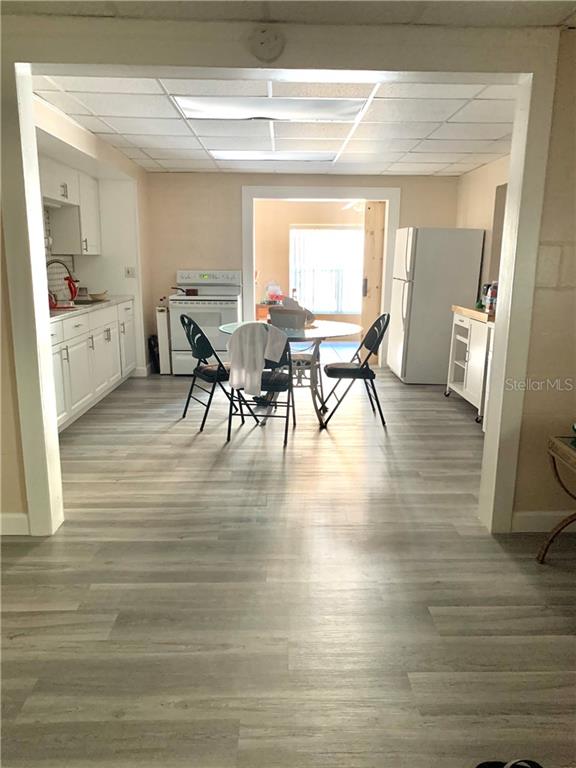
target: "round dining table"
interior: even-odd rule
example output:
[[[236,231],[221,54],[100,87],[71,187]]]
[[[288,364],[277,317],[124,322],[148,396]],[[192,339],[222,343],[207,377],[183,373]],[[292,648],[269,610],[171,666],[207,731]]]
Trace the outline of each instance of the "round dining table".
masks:
[[[326,411],[319,379],[320,355],[320,347],[322,342],[331,339],[342,338],[356,336],[362,333],[362,327],[358,324],[336,321],[316,320],[304,329],[281,329],[286,333],[289,342],[299,343],[306,342],[310,343],[311,350],[310,379],[310,390],[314,409],[320,425],[324,426],[324,415]],[[224,334],[231,335],[242,323],[235,322],[222,325],[219,329]]]

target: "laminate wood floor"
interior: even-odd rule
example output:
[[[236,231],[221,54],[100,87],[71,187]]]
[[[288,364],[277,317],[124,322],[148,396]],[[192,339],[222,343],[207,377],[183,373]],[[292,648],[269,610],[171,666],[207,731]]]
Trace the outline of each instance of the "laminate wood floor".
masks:
[[[201,415],[194,406],[185,422],[180,420],[187,380],[161,377],[126,382],[61,436],[66,522],[51,539],[10,539],[3,548],[3,620],[4,767],[23,768],[471,768],[484,759],[531,757],[547,768],[572,768],[576,765],[574,684],[576,607],[574,537],[563,535],[543,567],[534,560],[542,536],[489,536],[475,518],[483,435],[469,406],[455,397],[444,398],[440,387],[404,386],[383,370],[377,381],[389,427],[379,427],[359,384],[325,432],[319,432],[306,390],[297,392],[298,426],[283,451],[281,421],[259,428],[235,426],[231,444],[225,445],[225,401],[219,394],[204,434],[197,433]]]

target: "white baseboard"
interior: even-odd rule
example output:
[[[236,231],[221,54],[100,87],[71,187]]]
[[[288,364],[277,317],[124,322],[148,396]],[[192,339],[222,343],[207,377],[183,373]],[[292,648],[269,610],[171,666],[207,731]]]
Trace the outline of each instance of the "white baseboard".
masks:
[[[23,513],[2,513],[0,516],[0,531],[1,535],[30,535],[28,516]]]
[[[152,371],[152,366],[150,363],[145,366],[140,366],[136,367],[132,375],[135,377],[147,377],[151,375]]]
[[[563,519],[574,512],[574,509],[570,510],[566,510],[548,511],[544,510],[528,511],[518,511],[514,512],[512,522],[512,532],[548,532]],[[566,530],[571,531],[576,533],[576,525],[574,525]]]

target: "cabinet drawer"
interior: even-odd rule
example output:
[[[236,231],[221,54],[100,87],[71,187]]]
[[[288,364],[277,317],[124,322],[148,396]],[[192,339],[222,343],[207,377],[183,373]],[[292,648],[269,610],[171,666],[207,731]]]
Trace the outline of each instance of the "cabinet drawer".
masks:
[[[113,307],[107,307],[91,312],[89,316],[90,320],[90,329],[93,330],[106,325],[110,325],[116,323],[117,321],[116,307],[112,306]]]
[[[133,301],[127,301],[119,304],[117,308],[118,312],[118,319],[121,323],[125,319],[134,317],[134,308]]]
[[[470,321],[469,318],[467,318],[461,315],[455,314],[454,317],[454,323],[459,326],[469,329],[470,325]]]
[[[64,340],[63,326],[62,321],[50,322],[50,333],[51,341],[52,345],[57,344]]]
[[[66,318],[62,321],[63,331],[63,339],[67,340],[83,333],[89,330],[89,314],[85,314],[75,317]]]

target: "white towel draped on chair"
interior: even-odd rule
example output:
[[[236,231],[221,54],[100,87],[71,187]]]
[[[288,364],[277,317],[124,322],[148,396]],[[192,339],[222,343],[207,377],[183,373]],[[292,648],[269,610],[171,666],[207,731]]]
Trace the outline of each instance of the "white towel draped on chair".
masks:
[[[286,345],[287,336],[284,332],[273,326],[259,322],[247,322],[239,326],[234,332],[229,343],[230,361],[230,377],[229,381],[231,389],[243,389],[248,394],[255,396],[259,395],[261,391],[261,382],[265,361],[280,362]]]

